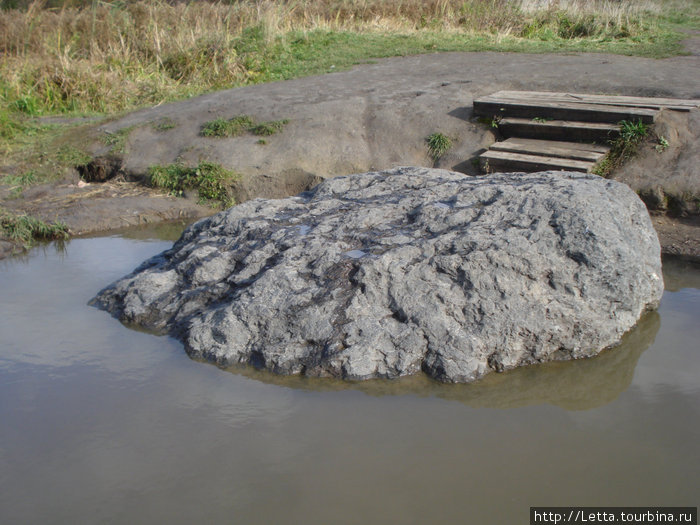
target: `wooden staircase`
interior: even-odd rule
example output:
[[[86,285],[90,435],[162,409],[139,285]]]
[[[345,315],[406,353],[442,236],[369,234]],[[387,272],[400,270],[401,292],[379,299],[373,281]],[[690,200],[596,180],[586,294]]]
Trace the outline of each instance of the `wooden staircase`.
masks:
[[[609,142],[619,136],[621,121],[641,122],[652,125],[660,109],[687,111],[700,106],[700,100],[618,96],[522,91],[500,91],[491,95],[474,100],[474,115],[491,120],[498,125],[499,132],[506,140],[494,144],[479,157],[481,166],[485,172],[563,170],[589,172],[610,150]]]

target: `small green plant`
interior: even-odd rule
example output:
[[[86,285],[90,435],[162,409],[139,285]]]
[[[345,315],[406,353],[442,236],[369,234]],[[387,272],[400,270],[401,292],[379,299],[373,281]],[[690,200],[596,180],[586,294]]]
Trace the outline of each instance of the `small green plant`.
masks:
[[[112,153],[126,153],[126,143],[129,136],[135,127],[136,126],[129,126],[113,132],[105,131],[105,135],[101,138],[104,144],[110,147]]]
[[[283,128],[289,121],[287,118],[282,120],[263,122],[253,126],[249,130],[252,134],[260,136],[269,136],[277,133],[283,129]]]
[[[659,136],[658,138],[658,142],[655,146],[656,152],[661,153],[666,150],[669,146],[670,145],[667,139],[663,136]]]
[[[32,184],[36,182],[36,173],[33,169],[25,172],[18,175],[8,175],[1,179],[0,180],[2,183],[12,187],[19,187],[23,188]]]
[[[236,129],[240,129],[244,131],[248,129],[254,125],[254,120],[250,116],[246,115],[240,115],[242,116],[237,116],[229,120],[228,122],[232,127]]]
[[[80,166],[88,163],[92,158],[88,153],[74,146],[65,144],[56,150],[56,158],[60,164],[73,167],[76,166]]]
[[[264,139],[262,138],[257,141],[258,146],[259,145],[266,145],[267,143],[268,142]]]
[[[35,97],[31,95],[23,95],[14,101],[11,106],[18,111],[24,113],[28,115],[35,116],[39,114],[41,105],[40,101]]]
[[[177,163],[164,166],[152,166],[148,172],[150,186],[164,189],[173,195],[182,197],[186,189],[194,189],[198,191],[200,203],[211,202],[217,202],[222,206],[227,207],[234,204],[234,200],[230,193],[229,185],[237,178],[235,173],[224,168],[219,164],[205,161],[201,161],[196,167],[188,167],[181,163]]]
[[[592,173],[602,177],[607,178],[612,172],[614,168],[611,158],[610,153],[609,153],[599,161],[596,164],[591,171]]]
[[[439,160],[452,146],[452,142],[450,138],[441,133],[437,132],[430,135],[426,138],[426,140],[430,157],[435,161]]]
[[[15,214],[0,208],[0,235],[12,241],[21,243],[25,248],[29,248],[36,240],[63,240],[68,239],[69,235],[67,226],[61,222],[49,223],[35,217],[25,214]]]
[[[228,120],[221,118],[206,122],[202,127],[200,134],[206,137],[218,137],[216,138],[232,137],[240,135],[256,124],[254,122],[248,115],[241,115]]]
[[[619,122],[620,128],[620,133],[617,139],[610,141],[611,148],[607,155],[593,168],[592,173],[608,178],[613,171],[636,153],[639,144],[647,135],[649,131],[648,125],[640,120],[636,122],[624,121]]]
[[[176,122],[169,118],[165,117],[157,121],[152,124],[153,129],[157,131],[162,132],[175,128],[177,126]]]
[[[11,199],[15,199],[21,197],[25,188],[37,182],[36,170],[29,170],[18,175],[8,175],[0,179],[0,184],[8,185],[10,190],[9,197]]]
[[[549,121],[550,119],[539,117],[535,117],[531,120],[534,122],[539,123],[545,123]]]
[[[22,118],[16,121],[9,120],[10,130],[6,136],[4,124],[9,123],[3,119],[3,112],[0,107],[0,166],[12,166],[6,171],[11,171],[15,174],[9,179],[0,174],[0,184],[14,186],[12,197],[20,196],[22,187],[58,180],[63,177],[69,169],[86,163],[91,158],[81,147],[87,142],[86,134],[81,132],[72,124],[42,124],[30,119]],[[22,126],[14,129],[13,122],[18,123]],[[0,106],[2,96],[0,87]],[[103,142],[106,137],[99,137]]]
[[[636,122],[624,120],[620,122],[620,139],[626,143],[633,144],[631,143],[637,144],[648,134],[649,126],[640,120]]]
[[[216,137],[218,138],[239,136],[245,132],[248,132],[258,136],[269,136],[278,133],[290,121],[286,119],[274,121],[269,121],[257,123],[250,117],[246,115],[241,115],[228,120],[221,118],[205,123],[201,130],[201,135],[207,137]]]
[[[498,116],[494,116],[490,118],[488,117],[479,117],[477,120],[478,122],[487,126],[491,128],[497,129],[499,126],[499,124],[502,119],[502,117]]]

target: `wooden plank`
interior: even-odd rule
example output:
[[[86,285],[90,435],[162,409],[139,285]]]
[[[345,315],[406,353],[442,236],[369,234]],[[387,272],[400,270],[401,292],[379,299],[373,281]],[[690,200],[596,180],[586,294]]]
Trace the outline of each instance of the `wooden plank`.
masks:
[[[492,172],[504,170],[511,171],[533,171],[560,170],[586,172],[591,170],[595,163],[577,160],[559,158],[490,150],[480,155],[482,168],[487,169]]]
[[[686,111],[700,106],[700,99],[688,99],[653,97],[645,97],[610,95],[581,94],[575,93],[549,92],[523,91],[510,91],[504,90],[495,93],[489,96],[500,98],[520,100],[524,99],[535,101],[552,101],[590,103],[608,105],[642,107],[659,109],[664,108]]]
[[[547,118],[561,120],[569,120],[610,123],[617,123],[623,120],[641,121],[648,124],[653,123],[658,112],[657,110],[642,108],[609,106],[597,104],[585,104],[558,102],[512,101],[489,97],[484,97],[473,101],[474,113],[479,116],[492,117]]]
[[[553,120],[544,122],[536,122],[531,119],[515,118],[506,118],[499,121],[498,130],[506,137],[526,137],[532,139],[538,139],[575,142],[597,142],[603,144],[619,136],[619,127],[611,124],[586,122]]]
[[[532,145],[536,146],[542,143],[547,143],[553,146],[570,148],[571,149],[577,149],[583,151],[606,153],[610,150],[610,146],[593,143],[567,142],[565,141],[545,141],[537,139],[531,139],[518,137],[508,138],[505,142],[516,143],[525,146],[532,144]]]
[[[591,102],[579,101],[562,97],[540,98],[529,98],[523,97],[519,98],[513,97],[494,97],[494,100],[498,100],[504,103],[530,103],[534,104],[547,103],[574,104],[583,107],[590,107],[590,105],[605,106],[611,108],[615,108],[621,111],[627,108],[644,109],[655,111],[659,111],[663,109],[685,112],[692,110],[696,106],[667,105],[647,103],[648,104],[634,103],[627,103],[623,102],[617,103],[608,103],[604,101],[596,102]]]
[[[505,141],[495,143],[490,146],[490,150],[518,153],[543,156],[596,162],[606,155],[606,151],[591,151],[577,147],[585,145],[576,143],[540,140],[525,140],[514,138],[510,138]],[[604,149],[609,151],[609,147]]]
[[[693,105],[667,105],[655,103],[647,103],[619,102],[615,103],[603,100],[599,101],[583,101],[568,97],[521,97],[503,96],[495,97],[495,95],[490,95],[496,100],[513,103],[521,103],[525,102],[529,103],[538,104],[543,102],[550,103],[575,104],[580,106],[601,105],[622,110],[626,108],[646,109],[656,111],[663,109],[667,109],[676,111],[687,112],[695,108]]]

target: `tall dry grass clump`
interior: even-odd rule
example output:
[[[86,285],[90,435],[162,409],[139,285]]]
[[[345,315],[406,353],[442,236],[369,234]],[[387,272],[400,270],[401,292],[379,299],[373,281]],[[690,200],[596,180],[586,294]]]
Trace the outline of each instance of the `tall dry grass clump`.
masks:
[[[71,111],[110,112],[219,88],[265,80],[270,60],[286,54],[299,33],[319,30],[364,33],[413,33],[424,31],[470,34],[507,35],[520,38],[618,38],[644,31],[646,14],[654,5],[652,0],[334,0],[241,0],[230,3],[145,1],[93,2],[74,0],[63,7],[48,9],[40,0],[29,3],[25,9],[0,10],[0,100],[15,109],[29,113]]]
[[[256,74],[254,67],[236,49],[242,30],[257,23],[250,8],[196,2],[172,5],[160,2],[134,2],[119,8],[102,3],[86,8],[41,9],[34,2],[27,11],[12,10],[0,13],[0,51],[2,58],[0,65],[6,98],[14,99],[22,109],[31,110],[32,104],[47,110],[117,111],[138,103],[153,103],[169,97],[183,84],[213,88],[247,81]]]
[[[650,19],[662,11],[662,5],[656,0],[521,0],[520,6],[524,15],[525,24],[520,34],[527,37],[533,30],[540,36],[546,35],[548,30],[560,38],[583,38],[588,37],[623,38],[638,35],[648,29]]]

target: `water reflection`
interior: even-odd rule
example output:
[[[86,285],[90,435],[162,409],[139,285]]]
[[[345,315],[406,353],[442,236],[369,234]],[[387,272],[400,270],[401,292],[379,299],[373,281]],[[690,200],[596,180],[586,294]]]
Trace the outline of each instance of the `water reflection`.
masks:
[[[461,402],[471,407],[486,408],[512,408],[547,403],[571,410],[585,410],[605,405],[615,399],[631,385],[637,362],[642,353],[653,344],[661,323],[660,315],[656,312],[649,312],[643,317],[635,328],[625,335],[621,344],[590,359],[546,363],[488,375],[481,380],[470,384],[445,384],[437,382],[422,374],[395,380],[377,380],[350,382],[341,380],[295,376],[280,376],[266,371],[240,366],[229,367],[225,370],[267,383],[285,387],[313,391],[333,391],[349,389],[357,390],[372,396],[399,395],[413,394],[423,397],[432,396]]]
[[[27,264],[33,258],[42,253],[43,257],[57,256],[60,261],[67,255],[68,248],[70,244],[70,239],[58,240],[47,242],[38,242],[30,251],[18,253],[14,255],[0,259],[0,270],[10,267],[18,263],[22,263]]]
[[[687,259],[680,257],[669,256],[663,258],[663,268],[665,291],[676,292],[684,288],[689,288],[700,289],[700,262]]]
[[[148,224],[137,227],[131,227],[109,231],[110,236],[136,240],[151,240],[170,241],[174,242],[179,239],[183,231],[189,224],[193,223],[196,219],[182,220],[168,221],[155,224]],[[94,233],[83,238],[97,238],[104,237],[104,233]]]

